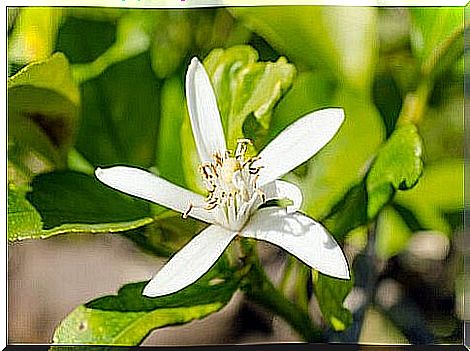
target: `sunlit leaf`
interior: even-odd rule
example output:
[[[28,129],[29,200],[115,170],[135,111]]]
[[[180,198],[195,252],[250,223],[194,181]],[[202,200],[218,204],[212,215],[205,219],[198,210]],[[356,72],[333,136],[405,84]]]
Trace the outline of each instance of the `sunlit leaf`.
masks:
[[[377,215],[381,208],[390,201],[396,190],[404,190],[412,188],[418,181],[422,173],[423,163],[421,158],[422,154],[422,141],[415,126],[410,124],[398,127],[378,153],[367,176],[366,182],[368,197],[368,217],[373,218]]]
[[[463,25],[464,15],[462,7],[449,8],[409,8],[411,20],[411,43],[414,53],[420,58],[424,60],[431,55],[433,50],[443,43],[452,33]]]
[[[57,32],[62,20],[62,9],[58,7],[23,7],[19,12],[12,34],[8,41],[8,61],[20,64],[24,64],[45,59],[53,53]]]
[[[132,283],[124,286],[119,290],[118,295],[99,298],[77,308],[62,321],[54,333],[53,342],[57,344],[96,344],[137,346],[152,330],[171,325],[184,324],[196,319],[200,319],[219,310],[227,304],[238,287],[238,281],[230,271],[218,271],[217,266],[197,282],[186,288],[174,294],[157,298],[147,298],[142,295],[142,291],[147,282]]]
[[[9,184],[8,189],[7,212],[7,219],[8,223],[7,227],[8,231],[8,241],[14,241],[32,238],[39,236],[42,228],[42,223],[40,215],[24,196],[24,192]]]

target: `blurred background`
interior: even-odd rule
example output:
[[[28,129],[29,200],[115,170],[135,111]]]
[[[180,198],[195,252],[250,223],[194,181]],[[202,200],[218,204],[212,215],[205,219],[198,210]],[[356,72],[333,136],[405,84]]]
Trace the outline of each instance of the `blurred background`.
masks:
[[[283,98],[275,102],[266,123],[260,126],[249,115],[243,127],[259,136],[260,148],[292,121],[313,110],[336,106],[344,107],[347,118],[341,140],[324,149],[319,155],[296,170],[288,179],[302,187],[305,199],[302,210],[327,225],[330,211],[361,179],[376,150],[392,133],[405,103],[422,85],[422,71],[427,61],[464,23],[464,9],[308,7],[273,7],[154,10],[99,8],[8,8],[8,73],[10,78],[28,63],[49,58],[54,52],[62,52],[71,64],[72,75],[79,88],[77,103],[60,123],[35,119],[49,138],[57,159],[48,159],[25,148],[19,135],[11,136],[9,122],[8,161],[9,181],[19,186],[29,183],[35,175],[57,169],[88,170],[92,167],[120,164],[149,168],[175,183],[197,190],[198,182],[187,170],[191,161],[187,151],[190,143],[184,97],[184,75],[193,55],[203,59],[214,49],[248,44],[257,52],[259,61],[277,61],[282,56],[295,66],[295,75],[282,91]],[[425,113],[416,122],[423,141],[424,174],[415,188],[399,192],[377,217],[375,242],[369,245],[366,226],[349,227],[337,235],[354,270],[355,284],[344,303],[353,315],[352,325],[343,332],[328,331],[329,341],[372,343],[461,343],[463,319],[469,319],[464,312],[464,270],[463,258],[470,247],[463,228],[464,102],[464,64],[463,56],[437,74],[424,104]],[[10,343],[50,343],[55,328],[75,307],[97,297],[114,293],[125,283],[149,279],[165,261],[166,257],[195,233],[172,242],[158,241],[159,254],[141,250],[142,244],[134,234],[63,234],[46,239],[15,242],[8,247],[8,337]],[[143,345],[171,345],[292,341],[300,340],[285,322],[251,303],[238,292],[223,310],[200,321],[154,331]],[[269,275],[277,283],[288,260],[285,254],[272,246],[260,244],[261,256]],[[327,329],[313,296],[308,306],[313,319]]]

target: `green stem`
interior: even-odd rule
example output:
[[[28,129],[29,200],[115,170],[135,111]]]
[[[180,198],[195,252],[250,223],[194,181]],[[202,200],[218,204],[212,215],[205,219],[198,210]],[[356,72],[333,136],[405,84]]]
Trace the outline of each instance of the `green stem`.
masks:
[[[323,334],[319,328],[314,325],[307,311],[288,300],[271,282],[260,265],[253,246],[245,243],[241,243],[246,253],[250,255],[247,259],[247,263],[250,265],[250,269],[246,274],[241,287],[247,297],[251,299],[268,310],[280,316],[307,342],[320,342],[324,340]]]
[[[285,266],[284,272],[279,285],[279,290],[285,294],[288,292],[288,284],[293,272],[295,259],[294,260],[293,256],[289,255],[287,259],[286,268]]]
[[[405,98],[403,106],[397,121],[397,125],[401,125],[410,123],[414,124],[418,124],[423,117],[426,110],[427,104],[431,90],[433,85],[429,79],[423,79],[420,83],[415,91],[407,94]]]
[[[466,22],[464,26],[460,27],[455,31],[433,51],[429,58],[421,65],[421,79],[416,90],[406,95],[404,102],[403,107],[397,122],[397,125],[409,123],[418,124],[424,116],[429,98],[434,85],[434,81],[441,75],[454,63],[463,55],[464,51],[463,38],[465,30],[470,26]]]

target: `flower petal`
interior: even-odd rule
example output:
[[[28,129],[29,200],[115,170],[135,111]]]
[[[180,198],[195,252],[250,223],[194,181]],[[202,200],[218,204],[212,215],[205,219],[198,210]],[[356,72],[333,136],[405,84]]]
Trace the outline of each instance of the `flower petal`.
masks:
[[[149,172],[136,168],[120,166],[105,169],[97,168],[94,173],[98,179],[105,184],[124,193],[148,200],[182,213],[188,210],[189,206],[192,205],[192,210],[188,213],[192,217],[210,223],[214,223],[214,214],[210,211],[204,209],[205,204],[204,197],[200,195],[175,185]]]
[[[225,138],[214,91],[209,78],[204,67],[197,58],[193,58],[186,74],[186,96],[191,123],[195,141],[201,162],[212,162],[213,154],[217,152],[223,154],[226,150]]]
[[[180,290],[195,282],[210,269],[233,239],[238,234],[216,225],[211,225],[194,238],[171,258],[166,264],[153,278],[144,288],[143,295],[154,297],[170,294]]]
[[[299,213],[287,214],[284,209],[274,208],[266,208],[258,211],[246,226],[241,234],[242,236],[267,241],[281,247],[295,256],[311,267],[325,274],[335,277],[345,279],[349,279],[349,270],[347,262],[341,249],[332,236],[321,225],[305,215]]]
[[[260,170],[258,183],[260,186],[280,177],[306,161],[314,155],[332,139],[341,125],[344,119],[344,110],[337,108],[331,108],[318,111],[309,114],[301,118],[289,126],[264,148],[259,155],[260,159],[256,164],[265,167]]]
[[[302,194],[299,188],[295,185],[286,181],[279,180],[275,180],[261,187],[261,191],[262,190],[266,197],[266,201],[270,200],[279,199],[290,199],[294,204],[287,206],[287,212],[290,213],[296,212],[300,208],[303,199]]]

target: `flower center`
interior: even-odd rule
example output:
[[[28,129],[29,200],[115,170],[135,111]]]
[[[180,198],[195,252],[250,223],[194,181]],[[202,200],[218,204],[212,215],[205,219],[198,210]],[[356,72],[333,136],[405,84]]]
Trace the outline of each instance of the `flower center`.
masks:
[[[263,192],[257,186],[258,173],[262,167],[253,165],[260,157],[252,157],[246,158],[247,147],[252,142],[248,139],[239,139],[237,143],[235,154],[232,156],[230,151],[226,151],[223,155],[215,154],[212,162],[202,164],[199,168],[208,191],[205,209],[218,211],[216,217],[219,224],[229,229],[237,231],[241,229],[255,209],[263,202],[265,197]]]

